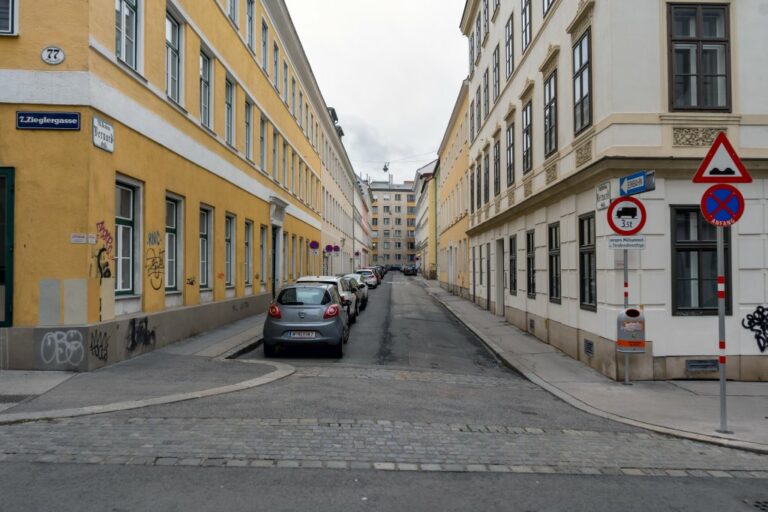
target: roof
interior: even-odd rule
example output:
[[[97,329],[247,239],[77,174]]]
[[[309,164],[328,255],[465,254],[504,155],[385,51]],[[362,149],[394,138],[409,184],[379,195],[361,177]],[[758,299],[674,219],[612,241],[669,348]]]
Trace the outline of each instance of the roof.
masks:
[[[390,184],[388,181],[376,182],[374,181],[369,184],[371,190],[382,191],[392,190],[401,191],[413,191],[413,181],[407,181],[401,184],[394,183]]]
[[[424,166],[416,170],[417,177],[422,176],[428,174],[433,174],[437,167],[439,160],[435,158],[435,160]]]

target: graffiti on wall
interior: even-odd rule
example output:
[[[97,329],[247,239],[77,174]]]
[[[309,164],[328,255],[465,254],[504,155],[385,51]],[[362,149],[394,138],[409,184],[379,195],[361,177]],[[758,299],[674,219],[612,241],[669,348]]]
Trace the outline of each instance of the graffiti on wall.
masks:
[[[90,353],[99,360],[106,362],[108,358],[108,352],[110,336],[105,332],[97,330],[93,330],[90,332],[89,347]]]
[[[152,248],[146,249],[145,266],[150,285],[151,285],[154,290],[159,290],[163,287],[163,283],[165,271],[165,251]]]
[[[96,252],[96,265],[99,279],[108,278],[112,276],[110,265],[112,258],[113,240],[113,236],[107,228],[104,221],[100,221],[96,223],[97,235],[101,245]]]
[[[128,329],[126,335],[126,346],[128,351],[133,351],[139,346],[147,346],[155,344],[156,334],[154,329],[150,329],[148,317],[142,317],[144,318],[132,319],[129,322]]]
[[[40,337],[39,354],[40,360],[45,366],[53,368],[77,368],[82,364],[85,358],[85,349],[83,341],[83,332],[75,329],[68,330],[55,330],[43,331]]]
[[[194,286],[196,283],[196,277],[194,276],[190,276],[185,280],[186,284],[190,286]]]
[[[768,349],[768,310],[762,306],[758,306],[752,314],[748,314],[742,321],[742,326],[753,333],[759,349],[762,354]]]

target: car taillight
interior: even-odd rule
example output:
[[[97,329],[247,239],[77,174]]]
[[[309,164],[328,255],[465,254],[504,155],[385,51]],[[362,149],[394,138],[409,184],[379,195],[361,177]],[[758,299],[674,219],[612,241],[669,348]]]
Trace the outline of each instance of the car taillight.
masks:
[[[324,314],[323,319],[329,319],[338,316],[340,312],[340,309],[338,305],[334,304],[331,304],[326,310]]]
[[[273,318],[279,319],[283,317],[282,316],[279,307],[274,304],[269,307],[268,311],[268,315]]]

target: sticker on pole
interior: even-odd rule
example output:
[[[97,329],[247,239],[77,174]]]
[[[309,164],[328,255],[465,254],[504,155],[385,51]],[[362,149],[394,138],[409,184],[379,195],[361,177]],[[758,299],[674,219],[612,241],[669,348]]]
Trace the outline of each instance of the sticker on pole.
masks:
[[[744,199],[740,191],[731,185],[723,184],[711,186],[704,194],[701,201],[701,211],[707,222],[715,226],[722,227],[727,227],[733,225],[740,219],[743,214],[745,206]]]
[[[647,218],[645,207],[639,200],[631,196],[626,196],[615,199],[608,208],[607,217],[609,225],[614,232],[620,235],[628,236],[637,234],[645,225]]]
[[[720,132],[716,138],[713,144],[693,179],[693,183],[752,183],[752,178],[739,157],[724,132]]]

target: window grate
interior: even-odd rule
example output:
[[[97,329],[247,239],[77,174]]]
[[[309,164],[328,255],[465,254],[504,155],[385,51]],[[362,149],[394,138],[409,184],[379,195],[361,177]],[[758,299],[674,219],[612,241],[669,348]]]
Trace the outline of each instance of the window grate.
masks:
[[[686,372],[710,372],[718,370],[718,362],[716,359],[698,360],[690,359],[686,361]]]
[[[594,342],[590,340],[586,339],[584,341],[584,351],[585,355],[589,357],[593,357],[594,355]]]

